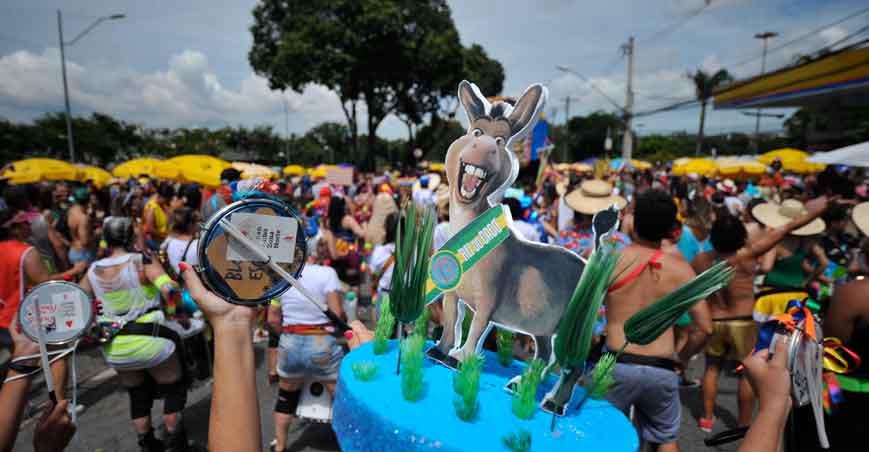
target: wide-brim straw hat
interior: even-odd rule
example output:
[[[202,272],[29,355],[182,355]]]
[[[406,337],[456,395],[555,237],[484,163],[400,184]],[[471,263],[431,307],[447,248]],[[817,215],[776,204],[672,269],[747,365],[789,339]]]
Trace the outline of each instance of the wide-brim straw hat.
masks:
[[[869,236],[869,202],[865,202],[855,206],[852,211],[852,218],[855,224],[860,231],[865,235]]]
[[[613,187],[610,183],[600,180],[584,180],[578,189],[572,191],[566,195],[565,200],[566,204],[574,210],[583,214],[592,215],[608,208],[614,204],[620,209],[624,207],[627,203],[625,199],[620,196],[613,195]]]
[[[785,225],[806,212],[806,210],[802,202],[794,199],[787,199],[780,204],[770,203],[759,204],[752,209],[752,215],[761,223],[768,227],[778,228]],[[822,219],[817,218],[810,223],[791,232],[792,235],[801,236],[808,236],[822,233],[825,229],[825,224]]]

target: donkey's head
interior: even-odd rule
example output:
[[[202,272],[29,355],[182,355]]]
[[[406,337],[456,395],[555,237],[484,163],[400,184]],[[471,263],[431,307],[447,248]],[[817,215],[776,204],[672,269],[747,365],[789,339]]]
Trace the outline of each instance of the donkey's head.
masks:
[[[529,86],[514,106],[501,101],[490,104],[476,85],[463,80],[459,85],[458,96],[468,116],[469,126],[467,133],[451,144],[446,157],[447,175],[451,192],[451,200],[481,212],[499,203],[505,191],[516,180],[520,164],[510,149],[513,142],[525,135],[533,124],[544,104],[548,95],[546,88],[538,84]]]

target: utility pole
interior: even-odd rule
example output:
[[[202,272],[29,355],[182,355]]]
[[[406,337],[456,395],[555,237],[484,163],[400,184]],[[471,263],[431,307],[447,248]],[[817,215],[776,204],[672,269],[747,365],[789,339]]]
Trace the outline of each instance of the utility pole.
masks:
[[[628,59],[626,93],[626,99],[624,111],[624,121],[625,127],[622,148],[622,157],[625,161],[629,161],[632,156],[632,147],[633,143],[631,121],[632,123],[632,112],[634,100],[633,86],[634,68],[635,42],[633,36],[630,36],[627,44],[622,47],[622,48]]]
[[[66,69],[65,58],[65,46],[63,37],[62,18],[61,12],[58,8],[57,13],[57,17],[59,40],[60,55],[61,57],[62,78],[64,91],[64,96],[66,117],[67,137],[69,157],[71,163],[75,163],[75,154],[73,134],[73,130],[71,120],[71,116]]]
[[[284,150],[286,161],[285,165],[289,165],[290,160],[289,147],[290,138],[289,133],[288,107],[286,98],[282,94],[282,102],[284,111],[285,121],[285,143]]]
[[[57,9],[57,14],[58,32],[60,53],[65,106],[69,157],[71,163],[75,163],[75,155],[73,131],[66,70],[65,57],[65,46],[72,46],[85,35],[97,26],[104,21],[122,19],[126,17],[124,14],[115,14],[108,16],[103,16],[98,18],[90,25],[77,35],[68,43],[64,42],[61,10]]]
[[[777,32],[765,31],[767,32],[758,33],[753,36],[757,39],[761,39],[763,43],[761,75],[765,73],[765,63],[767,51],[767,43],[768,39],[778,36]],[[759,151],[759,142],[760,138],[759,133],[760,120],[762,115],[762,109],[758,107],[756,114],[756,124],[753,150],[756,155]]]

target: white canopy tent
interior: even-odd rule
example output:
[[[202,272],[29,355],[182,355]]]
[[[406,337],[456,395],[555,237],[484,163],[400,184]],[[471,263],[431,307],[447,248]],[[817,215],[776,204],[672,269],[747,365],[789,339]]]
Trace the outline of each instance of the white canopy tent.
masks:
[[[837,164],[862,167],[869,167],[869,141],[841,148],[827,152],[816,153],[807,159],[810,163]]]

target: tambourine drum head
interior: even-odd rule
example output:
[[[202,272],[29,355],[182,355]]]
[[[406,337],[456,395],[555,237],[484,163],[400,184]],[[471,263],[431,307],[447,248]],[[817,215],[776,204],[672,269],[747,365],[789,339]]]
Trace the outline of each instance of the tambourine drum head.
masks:
[[[38,341],[37,304],[39,305],[40,316],[46,343],[55,345],[69,343],[80,337],[89,327],[93,320],[93,306],[91,297],[77,285],[68,282],[58,281],[51,281],[37,285],[26,294],[19,307],[18,318],[22,331],[33,341]]]
[[[223,222],[228,222],[242,231],[244,235],[268,252],[271,260],[295,277],[299,277],[307,256],[303,225],[297,215],[285,203],[265,198],[255,198],[238,201],[223,208],[209,219],[200,236],[198,247],[199,263],[203,280],[212,291],[232,303],[248,305],[261,304],[280,296],[291,286],[264,261],[224,230]]]

